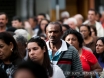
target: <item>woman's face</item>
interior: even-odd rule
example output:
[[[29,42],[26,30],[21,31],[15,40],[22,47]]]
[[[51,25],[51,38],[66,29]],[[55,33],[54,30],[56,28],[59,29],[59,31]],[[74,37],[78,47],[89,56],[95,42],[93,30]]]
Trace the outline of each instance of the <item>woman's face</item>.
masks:
[[[18,70],[15,75],[14,78],[37,78],[35,77],[34,76],[30,71],[25,69],[20,69],[22,70]]]
[[[42,20],[40,24],[40,28],[41,28],[43,32],[45,28],[45,27],[48,23],[46,20]]]
[[[96,44],[96,53],[100,54],[100,53],[104,52],[104,45],[102,41],[100,40],[98,40]]]
[[[94,31],[92,27],[91,29],[91,35],[92,37],[96,36]]]
[[[28,54],[31,60],[34,61],[41,63],[43,63],[44,56],[45,48],[43,49],[35,42],[29,42],[27,46],[28,52]]]
[[[80,32],[82,35],[85,40],[89,35],[90,32],[89,31],[87,27],[85,26],[81,26],[80,28]]]
[[[77,49],[79,48],[79,43],[77,38],[74,34],[71,34],[67,35],[67,37],[65,39],[66,42],[72,45]]]
[[[13,44],[11,42],[10,45],[7,45],[4,41],[0,39],[0,60],[3,60],[4,61],[9,59],[11,55],[13,47]]]

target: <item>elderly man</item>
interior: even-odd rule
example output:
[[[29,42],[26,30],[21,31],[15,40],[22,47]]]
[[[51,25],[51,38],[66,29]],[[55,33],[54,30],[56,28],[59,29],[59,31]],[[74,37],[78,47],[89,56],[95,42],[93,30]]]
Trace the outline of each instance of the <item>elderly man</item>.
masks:
[[[80,72],[78,73],[82,72],[82,68],[80,60],[78,54],[77,50],[72,46],[66,43],[65,41],[61,40],[61,37],[63,33],[62,30],[62,26],[57,22],[52,22],[50,23],[46,26],[45,31],[49,41],[47,41],[47,45],[50,59],[51,60],[53,64],[57,64],[63,71],[66,77],[67,78],[73,78],[71,77],[77,78],[81,78],[82,75],[80,74],[76,75],[71,73],[74,72],[74,73],[76,72]]]

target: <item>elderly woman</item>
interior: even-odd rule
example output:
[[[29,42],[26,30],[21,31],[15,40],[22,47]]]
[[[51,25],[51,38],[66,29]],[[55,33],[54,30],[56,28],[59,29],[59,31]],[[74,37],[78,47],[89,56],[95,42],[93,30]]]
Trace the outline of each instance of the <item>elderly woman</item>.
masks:
[[[0,67],[5,70],[5,71],[9,77],[10,78],[11,78],[11,74],[12,75],[14,70],[18,63],[19,62],[21,61],[21,58],[19,57],[17,45],[15,40],[12,35],[6,32],[0,32]]]
[[[101,72],[102,70],[101,66],[99,65],[98,61],[94,55],[88,48],[84,47],[83,46],[83,42],[84,42],[83,38],[81,34],[75,30],[69,30],[65,32],[63,36],[63,40],[64,40],[75,47],[78,51],[81,62],[82,63],[83,71],[88,72],[89,72],[93,71],[95,74],[95,70],[97,72]]]

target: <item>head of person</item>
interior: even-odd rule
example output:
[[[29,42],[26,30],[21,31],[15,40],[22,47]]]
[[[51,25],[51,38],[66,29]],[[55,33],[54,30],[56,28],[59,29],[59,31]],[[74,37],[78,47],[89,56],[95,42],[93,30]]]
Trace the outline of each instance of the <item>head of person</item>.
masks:
[[[66,24],[62,24],[62,29],[63,33],[69,29],[71,28]]]
[[[50,43],[55,44],[57,44],[60,40],[63,33],[61,24],[57,22],[50,22],[47,26],[46,24],[45,30],[47,37]]]
[[[37,15],[38,23],[39,24],[41,23],[39,22],[43,19],[46,19],[46,15],[43,13],[41,13]]]
[[[22,28],[22,21],[20,17],[16,16],[15,15],[12,19],[12,26],[16,28]]]
[[[37,18],[33,16],[31,17],[30,18],[29,16],[28,21],[32,28],[35,28],[38,22]]]
[[[47,72],[45,68],[44,70],[44,67],[39,64],[35,62],[30,61],[26,61],[24,62],[19,65],[18,66],[16,70],[13,75],[13,78],[48,78]]]
[[[75,29],[76,29],[77,24],[77,20],[74,18],[70,18],[67,20],[67,24],[68,24],[70,28]]]
[[[27,43],[28,58],[29,57],[28,59],[33,61],[36,62],[37,62],[42,65],[48,70],[50,78],[52,75],[52,71],[51,67],[50,63],[51,65],[50,60],[48,55],[48,51],[47,46],[44,40],[42,39],[38,36],[31,38]]]
[[[102,37],[98,38],[98,40],[96,42],[96,49],[95,53],[94,53],[97,58],[100,56],[101,56],[101,59],[104,63],[104,37]]]
[[[26,55],[26,46],[27,40],[24,36],[20,35],[15,35],[12,37],[14,37],[17,43],[18,47],[18,51],[20,55],[21,58],[24,58]]]
[[[85,40],[87,38],[90,36],[91,36],[91,30],[89,25],[81,25],[79,29],[79,30]]]
[[[95,17],[96,21],[98,21],[99,22],[101,18],[101,15],[98,11],[96,14],[96,19]]]
[[[72,29],[68,30],[63,34],[62,39],[66,41],[68,43],[72,45],[77,49],[82,48],[84,40],[83,39],[82,35],[78,32],[75,30]]]
[[[1,32],[0,35],[0,62],[4,62],[9,61],[13,63],[17,62],[14,60],[17,60],[19,56],[18,53],[18,49],[17,44],[15,40],[11,34],[7,32]]]
[[[42,19],[40,22],[40,30],[42,34],[43,30],[45,32],[44,30],[46,25],[49,24],[50,21],[46,19]]]
[[[91,30],[91,36],[93,37],[97,36],[97,31],[95,26],[90,26]]]
[[[70,16],[69,12],[65,11],[64,10],[61,14],[61,16],[62,22],[63,22],[69,18]]]
[[[6,13],[2,12],[0,12],[0,27],[6,27],[6,25],[8,22],[8,18]]]
[[[96,15],[97,11],[96,13],[95,9],[90,9],[88,12],[88,19],[90,22],[94,22],[96,19]]]
[[[77,14],[73,17],[77,20],[77,26],[80,27],[78,26],[82,25],[84,19],[82,15],[81,14]]]

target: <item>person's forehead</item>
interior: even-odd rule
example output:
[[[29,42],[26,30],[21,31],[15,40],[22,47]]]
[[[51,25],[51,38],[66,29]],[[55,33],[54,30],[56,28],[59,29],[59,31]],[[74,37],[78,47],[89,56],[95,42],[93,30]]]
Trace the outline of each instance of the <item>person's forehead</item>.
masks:
[[[0,15],[0,18],[6,18],[6,16],[7,15],[4,14]]]
[[[51,24],[49,24],[46,29],[49,30],[60,30],[60,26]]]
[[[95,13],[94,11],[88,11],[88,13],[92,14],[96,14]]]

